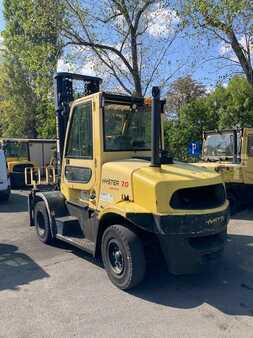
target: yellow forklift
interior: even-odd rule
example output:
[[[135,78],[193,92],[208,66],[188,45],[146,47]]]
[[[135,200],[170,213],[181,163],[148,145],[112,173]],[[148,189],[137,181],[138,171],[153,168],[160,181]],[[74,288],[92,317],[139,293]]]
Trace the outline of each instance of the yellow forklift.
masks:
[[[67,73],[56,73],[55,84],[57,119],[57,144],[58,182],[50,188],[35,186],[29,196],[29,204],[30,225],[36,227],[39,239],[45,243],[50,243],[57,239],[67,242],[97,257],[101,257],[110,280],[121,289],[129,289],[140,283],[145,275],[146,265],[146,253],[153,253],[153,248],[160,249],[168,265],[169,271],[175,274],[195,273],[206,263],[221,256],[224,248],[229,217],[229,205],[220,175],[214,172],[188,164],[176,162],[163,150],[162,121],[165,101],[160,101],[160,90],[155,86],[152,91],[153,100],[102,92],[100,88],[101,79],[82,75]],[[78,98],[76,88],[82,88],[82,96]]]
[[[228,198],[230,202],[231,214],[233,214],[242,207],[250,204],[253,198],[253,128],[240,128],[217,131],[205,131],[203,135],[203,141],[201,162],[197,163],[198,166],[209,168],[221,174],[226,187]]]
[[[40,167],[42,172],[44,168],[49,164],[51,159],[53,155],[53,149],[56,149],[56,140],[50,139],[37,139],[15,138],[0,138],[0,149],[4,150],[5,156],[6,156],[11,185],[12,188],[20,188],[25,186],[25,168]]]

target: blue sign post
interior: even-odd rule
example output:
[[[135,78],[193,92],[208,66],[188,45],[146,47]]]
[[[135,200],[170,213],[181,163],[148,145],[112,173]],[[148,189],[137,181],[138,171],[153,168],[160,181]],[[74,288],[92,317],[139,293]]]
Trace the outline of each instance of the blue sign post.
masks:
[[[191,142],[193,143],[189,144],[188,149],[188,155],[191,156],[195,157],[199,157],[201,153],[201,143],[197,141],[198,142]]]

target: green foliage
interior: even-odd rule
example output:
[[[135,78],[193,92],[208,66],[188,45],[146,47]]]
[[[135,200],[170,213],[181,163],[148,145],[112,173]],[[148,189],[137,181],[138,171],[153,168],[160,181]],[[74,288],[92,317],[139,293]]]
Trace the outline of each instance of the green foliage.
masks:
[[[165,126],[165,139],[166,147],[175,158],[183,160],[189,160],[187,153],[187,148],[190,143],[194,141],[201,141],[203,131],[208,130],[229,128],[242,127],[253,127],[253,89],[244,77],[236,77],[231,79],[227,87],[218,86],[212,93],[204,97],[198,98],[184,105],[180,111],[178,120],[167,120]]]
[[[251,0],[227,0],[223,1],[209,0],[186,0],[183,5],[186,12],[188,10],[188,14],[196,12],[205,16],[208,14],[213,17],[221,20],[226,18],[228,23],[231,23],[233,19],[239,15],[246,15],[250,11],[252,4]]]
[[[34,96],[20,64],[9,55],[5,62],[1,67],[0,84],[2,98],[0,102],[0,108],[1,114],[0,118],[1,128],[0,132],[2,136],[11,137],[23,137],[27,136],[36,137],[35,116],[33,109],[35,96]]]
[[[240,77],[235,77],[229,82],[228,86],[225,90],[220,88],[216,93],[217,99],[219,106],[219,128],[227,128],[239,126],[240,127],[253,127],[253,89],[250,85],[244,78]]]
[[[227,55],[225,61],[223,57],[223,62],[229,62],[231,66],[236,64],[241,67],[242,72],[245,74],[246,78],[253,88],[252,48],[253,30],[253,11],[252,0],[225,0],[221,1],[213,0],[186,0],[181,2],[181,5],[178,10],[178,15],[182,18],[183,26],[190,25],[201,35],[206,34],[205,36],[210,39],[222,42],[231,47],[233,54]],[[236,55],[236,59],[232,57]]]
[[[6,26],[3,33],[5,50],[3,56],[3,62],[0,83],[2,98],[0,105],[1,113],[0,119],[1,127],[1,132],[4,136],[49,137],[53,137],[55,132],[54,120],[53,87],[52,78],[55,71],[60,49],[59,38],[62,16],[62,9],[60,1],[54,0],[4,0],[4,14],[6,22]]]

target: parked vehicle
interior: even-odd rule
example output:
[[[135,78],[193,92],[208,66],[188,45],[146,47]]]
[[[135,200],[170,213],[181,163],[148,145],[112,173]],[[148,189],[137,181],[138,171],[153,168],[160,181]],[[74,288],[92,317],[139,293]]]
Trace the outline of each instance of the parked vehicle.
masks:
[[[2,200],[6,201],[9,199],[11,190],[10,187],[10,180],[8,174],[8,170],[6,161],[5,157],[4,152],[3,150],[0,150],[0,200]]]
[[[109,278],[120,289],[129,289],[137,285],[144,278],[146,266],[146,252],[153,253],[155,249],[161,250],[168,264],[170,272],[177,274],[193,273],[210,260],[221,256],[224,248],[229,212],[224,185],[219,174],[189,164],[177,162],[168,156],[163,147],[162,124],[165,101],[160,100],[160,89],[154,86],[152,93],[153,99],[107,93],[100,90],[101,79],[77,74],[59,73],[55,77],[58,144],[57,145],[60,180],[52,190],[35,188],[29,195],[29,204],[30,226],[36,226],[39,239],[45,243],[50,243],[56,238],[69,243],[102,259]],[[81,81],[85,90],[81,98],[75,100],[73,81]]]
[[[52,139],[29,139],[7,138],[2,138],[0,141],[0,147],[4,150],[7,161],[9,173],[10,175],[11,185],[13,188],[17,188],[25,186],[25,168],[30,167],[39,167],[42,171],[50,162],[54,153],[52,152],[56,150],[56,141]]]
[[[203,135],[203,143],[201,161],[196,165],[203,167],[212,169],[221,174],[223,180],[225,184],[232,214],[242,207],[252,204],[253,196],[253,128],[242,128],[237,129],[214,131],[206,131]]]

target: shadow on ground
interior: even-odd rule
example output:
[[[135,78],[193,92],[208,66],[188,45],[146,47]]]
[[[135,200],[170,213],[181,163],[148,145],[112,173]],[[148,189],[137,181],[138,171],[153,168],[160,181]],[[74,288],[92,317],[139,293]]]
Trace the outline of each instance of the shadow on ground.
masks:
[[[50,277],[47,273],[28,256],[17,251],[18,249],[15,245],[0,244],[0,292],[7,289],[10,290],[18,290],[19,287],[23,285],[28,284],[33,281]]]
[[[248,208],[246,209],[245,209],[237,213],[231,217],[232,221],[233,219],[236,220],[241,220],[252,221],[253,219],[253,208]]]
[[[102,269],[104,268],[101,259],[93,257],[94,256],[72,245],[67,243],[60,240],[56,240],[53,245],[59,249],[62,249],[66,251],[66,250],[70,252],[74,255],[91,263]]]
[[[182,309],[188,309],[197,307],[204,303],[210,304],[212,306],[227,314],[234,315],[244,315],[253,316],[253,236],[249,236],[229,235],[228,242],[224,257],[218,266],[206,268],[204,272],[199,275],[183,276],[173,276],[167,273],[167,269],[165,264],[151,267],[146,279],[136,290],[128,292],[136,297],[141,298],[149,302]],[[210,312],[206,312],[206,316],[209,317],[215,316]]]
[[[206,267],[202,273],[198,275],[180,276],[173,276],[168,273],[166,265],[163,261],[159,260],[149,266],[145,280],[140,286],[127,292],[133,296],[137,297],[149,302],[179,309],[187,309],[196,308],[204,303],[206,303],[229,315],[244,315],[253,316],[253,236],[233,235],[229,235],[224,255],[224,257],[219,264]],[[103,266],[101,262],[94,259],[92,256],[65,243],[56,241],[56,246],[60,249],[68,250],[77,256],[82,258],[102,268]],[[204,314],[208,319],[215,316],[213,312],[207,309]]]
[[[25,195],[19,194],[14,191],[13,193],[12,191],[9,201],[1,201],[0,204],[0,213],[10,213],[23,212],[27,211],[28,207],[27,206],[27,196]]]

